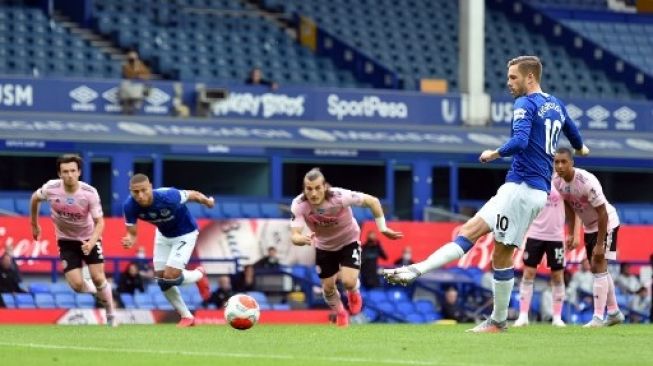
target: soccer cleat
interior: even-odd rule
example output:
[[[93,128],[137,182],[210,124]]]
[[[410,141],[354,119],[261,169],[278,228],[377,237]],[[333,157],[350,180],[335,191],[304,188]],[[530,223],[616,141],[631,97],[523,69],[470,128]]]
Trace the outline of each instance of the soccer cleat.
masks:
[[[349,324],[349,314],[344,310],[337,312],[336,319],[336,325],[340,327],[347,327]]]
[[[119,324],[117,319],[115,315],[107,315],[106,318],[106,325],[109,327],[118,327]]]
[[[206,301],[210,298],[211,294],[210,283],[206,274],[206,270],[203,266],[199,266],[195,268],[202,273],[202,277],[195,283],[198,288],[201,298]]]
[[[513,323],[513,327],[524,327],[529,325],[529,321],[528,316],[524,316],[520,315],[517,320]]]
[[[383,271],[384,278],[391,284],[399,284],[405,286],[416,280],[416,279],[423,274],[413,266],[411,265],[409,266],[405,266],[393,269],[387,269]]]
[[[602,323],[606,326],[613,326],[624,322],[625,321],[625,317],[623,313],[619,310],[617,310],[617,312],[613,314],[608,314],[608,315],[607,319]]]
[[[602,319],[596,316],[593,316],[591,320],[582,327],[586,328],[590,328],[603,327],[604,325],[604,323]]]
[[[178,328],[191,327],[195,325],[195,321],[194,317],[186,318],[182,317],[178,324],[177,325]]]
[[[562,319],[558,318],[554,318],[552,321],[552,326],[557,327],[566,327],[566,325],[564,321]]]
[[[348,290],[347,295],[349,303],[349,309],[351,314],[354,315],[359,314],[362,308],[362,298],[360,292],[360,291],[353,292]]]
[[[466,330],[466,332],[473,333],[498,333],[506,331],[507,329],[506,321],[501,322],[497,322],[489,318],[477,325],[473,328]]]

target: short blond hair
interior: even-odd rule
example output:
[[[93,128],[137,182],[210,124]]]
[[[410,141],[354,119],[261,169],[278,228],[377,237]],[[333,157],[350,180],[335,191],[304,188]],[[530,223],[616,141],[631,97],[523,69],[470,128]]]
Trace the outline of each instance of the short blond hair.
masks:
[[[543,68],[540,59],[536,56],[531,56],[525,55],[523,56],[519,56],[512,59],[508,62],[507,67],[509,68],[510,66],[517,65],[520,73],[525,76],[532,73],[538,83],[540,82]]]

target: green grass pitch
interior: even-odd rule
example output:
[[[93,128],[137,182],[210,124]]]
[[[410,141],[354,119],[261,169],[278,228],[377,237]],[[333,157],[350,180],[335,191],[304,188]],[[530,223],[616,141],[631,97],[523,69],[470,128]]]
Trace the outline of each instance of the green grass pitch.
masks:
[[[179,330],[173,325],[159,325],[147,326],[127,325],[116,328],[93,326],[0,326],[0,364],[11,366],[74,365],[87,366],[173,365],[178,366],[203,365],[311,365],[354,365],[443,365],[466,366],[523,365],[527,366],[578,365],[653,365],[653,325],[622,325],[609,328],[585,329],[574,325],[560,330],[547,325],[532,325],[526,328],[513,328],[503,334],[471,334],[463,332],[469,325],[421,325],[375,324],[371,325],[355,325],[342,329],[326,325],[259,325],[247,331],[238,331],[226,326],[206,325]]]

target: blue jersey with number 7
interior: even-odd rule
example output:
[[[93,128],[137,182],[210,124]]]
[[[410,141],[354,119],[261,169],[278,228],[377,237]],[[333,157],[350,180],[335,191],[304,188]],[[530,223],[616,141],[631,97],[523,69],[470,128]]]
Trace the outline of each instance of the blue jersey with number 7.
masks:
[[[501,157],[513,156],[512,163],[506,177],[506,182],[525,183],[530,187],[548,192],[550,191],[554,155],[557,148],[560,132],[564,133],[574,149],[582,149],[583,142],[575,123],[569,116],[563,103],[554,96],[544,93],[534,93],[529,95],[518,98],[514,101],[511,139],[498,150]]]

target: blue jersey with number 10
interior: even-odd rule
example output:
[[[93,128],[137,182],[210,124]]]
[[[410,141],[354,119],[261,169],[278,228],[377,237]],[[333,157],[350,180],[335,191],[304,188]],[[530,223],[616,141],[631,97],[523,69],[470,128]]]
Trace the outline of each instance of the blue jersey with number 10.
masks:
[[[506,177],[506,182],[525,183],[533,188],[549,192],[550,188],[553,169],[553,157],[557,148],[560,131],[564,133],[574,149],[581,149],[583,145],[582,139],[574,122],[568,115],[564,104],[555,97],[545,93],[534,93],[529,95],[517,98],[514,103],[511,139],[499,149],[499,153],[502,157],[513,156],[513,161]]]

